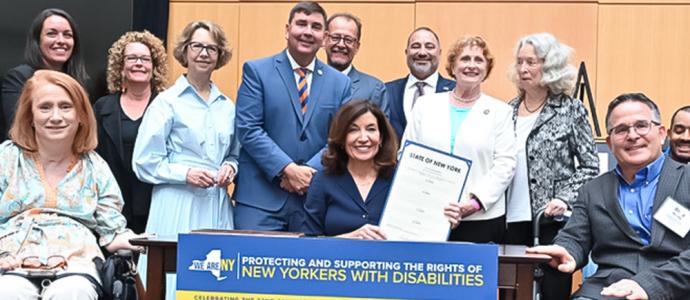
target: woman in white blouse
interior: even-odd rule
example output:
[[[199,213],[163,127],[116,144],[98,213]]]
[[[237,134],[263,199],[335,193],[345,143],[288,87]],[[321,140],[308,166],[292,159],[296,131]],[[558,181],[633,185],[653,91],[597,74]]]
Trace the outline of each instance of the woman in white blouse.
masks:
[[[458,203],[450,203],[445,210],[453,212],[459,222],[451,232],[448,240],[486,243],[490,242],[499,243],[505,230],[505,192],[513,177],[516,162],[515,155],[515,137],[511,120],[512,110],[510,106],[481,92],[481,84],[488,76],[493,66],[493,58],[484,40],[478,36],[460,38],[452,48],[448,57],[447,72],[456,79],[456,86],[452,91],[424,96],[418,99],[404,134],[402,145],[407,141],[412,141],[458,156],[471,160],[472,164],[464,191]]]

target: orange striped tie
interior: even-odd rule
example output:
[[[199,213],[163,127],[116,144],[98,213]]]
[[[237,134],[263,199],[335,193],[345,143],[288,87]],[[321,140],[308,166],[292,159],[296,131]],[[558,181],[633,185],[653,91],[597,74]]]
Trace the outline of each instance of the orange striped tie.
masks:
[[[296,68],[295,71],[299,76],[298,84],[297,85],[298,89],[298,93],[301,103],[301,108],[302,114],[306,112],[309,99],[308,85],[306,76],[308,71],[306,68]]]

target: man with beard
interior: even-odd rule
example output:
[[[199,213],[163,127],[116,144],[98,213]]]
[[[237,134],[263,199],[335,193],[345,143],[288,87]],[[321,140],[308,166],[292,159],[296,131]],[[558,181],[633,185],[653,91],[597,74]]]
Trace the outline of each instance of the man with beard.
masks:
[[[390,109],[390,120],[400,140],[407,124],[407,116],[409,116],[418,97],[430,93],[435,93],[452,90],[455,85],[455,81],[444,78],[437,72],[441,51],[439,38],[435,32],[427,27],[421,27],[414,30],[408,38],[407,45],[405,51],[407,64],[410,71],[408,76],[386,83],[386,95]]]
[[[690,162],[690,104],[689,106],[685,106],[677,110],[672,117],[672,124],[668,130],[668,134],[670,143],[670,149],[669,154],[671,158],[679,162],[686,164]]]
[[[237,205],[234,211],[235,229],[283,231],[300,231],[304,216],[304,195],[316,170],[321,168],[321,151],[326,145],[331,120],[342,104],[350,99],[350,80],[345,75],[316,59],[316,53],[322,45],[326,32],[326,12],[318,3],[305,1],[297,4],[291,9],[285,29],[287,49],[272,56],[244,63],[242,81],[237,98],[236,130],[242,147],[239,159],[239,169],[234,197]]]
[[[360,71],[353,66],[352,62],[359,49],[361,41],[361,31],[362,25],[360,19],[349,13],[338,13],[330,17],[327,22],[328,38],[326,39],[325,48],[327,55],[328,64],[349,77],[352,85],[352,100],[368,100],[378,106],[384,112],[386,116],[389,116],[389,109],[384,95],[385,91],[385,85],[381,80]]]

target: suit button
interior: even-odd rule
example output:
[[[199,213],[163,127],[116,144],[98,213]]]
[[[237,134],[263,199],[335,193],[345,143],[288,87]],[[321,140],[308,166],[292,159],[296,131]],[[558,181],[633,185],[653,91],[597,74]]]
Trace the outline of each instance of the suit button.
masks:
[[[367,214],[363,214],[362,217],[364,219],[366,219],[368,215]]]
[[[534,184],[538,183],[537,182],[537,180],[535,179],[531,179],[530,182]]]

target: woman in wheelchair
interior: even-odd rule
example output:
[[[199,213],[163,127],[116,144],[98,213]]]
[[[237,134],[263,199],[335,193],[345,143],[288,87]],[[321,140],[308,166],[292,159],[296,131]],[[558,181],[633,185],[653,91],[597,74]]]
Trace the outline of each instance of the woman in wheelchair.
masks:
[[[129,239],[137,236],[126,227],[126,221],[121,212],[123,201],[119,188],[107,164],[93,151],[97,144],[95,118],[85,92],[76,80],[63,73],[40,69],[26,84],[19,99],[17,111],[10,130],[10,139],[0,145],[0,270],[0,299],[94,299],[98,297],[97,286],[91,282],[101,282],[93,258],[102,257],[101,246],[111,252],[121,249],[141,250],[129,244]]]

